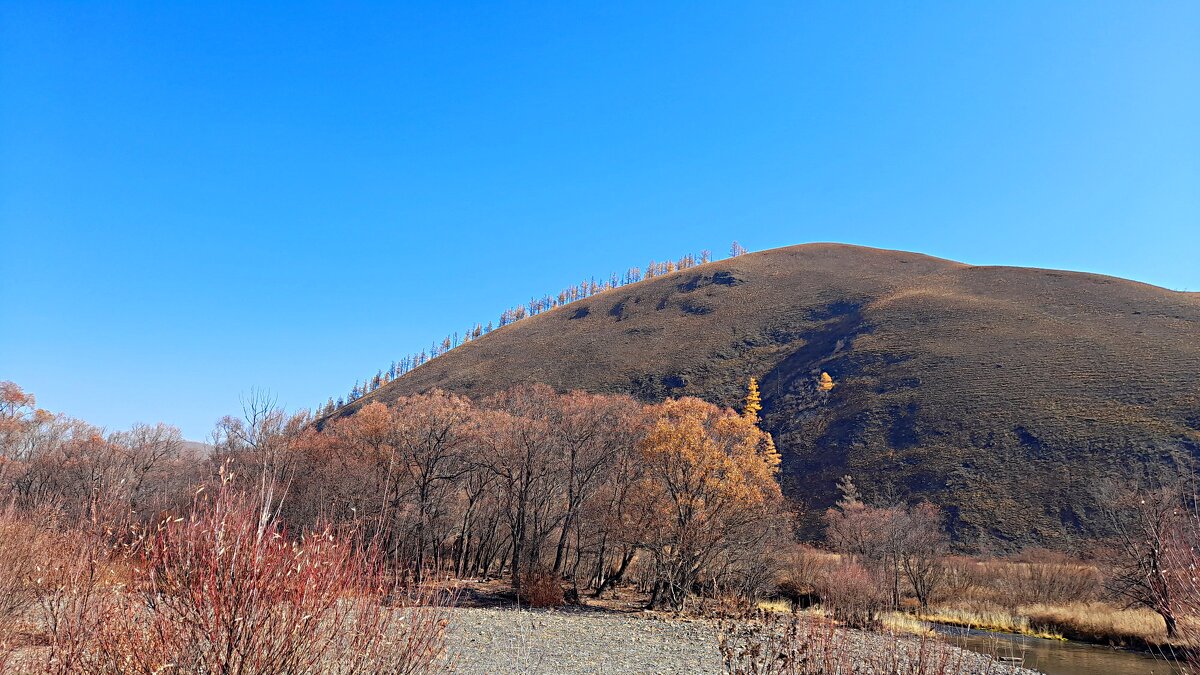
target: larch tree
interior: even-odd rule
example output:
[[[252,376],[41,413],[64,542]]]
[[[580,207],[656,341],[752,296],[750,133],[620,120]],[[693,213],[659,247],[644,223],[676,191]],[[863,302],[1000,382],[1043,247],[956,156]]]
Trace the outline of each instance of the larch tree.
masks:
[[[835,384],[831,376],[826,372],[822,372],[818,379],[818,390],[826,392],[830,391],[834,388]]]
[[[757,424],[759,419],[758,413],[762,410],[761,398],[757,381],[755,377],[750,377],[748,384],[748,391],[745,402],[744,412],[744,416],[752,422]]]

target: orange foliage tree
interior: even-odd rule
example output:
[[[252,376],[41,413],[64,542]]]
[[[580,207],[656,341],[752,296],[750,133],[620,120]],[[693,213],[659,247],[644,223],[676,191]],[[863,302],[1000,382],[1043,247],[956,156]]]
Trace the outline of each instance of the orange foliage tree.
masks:
[[[722,556],[759,541],[770,534],[762,526],[771,521],[782,494],[775,478],[780,460],[768,435],[760,430],[750,418],[691,397],[667,401],[655,407],[656,421],[639,446],[645,469],[639,485],[642,508],[656,515],[639,544],[653,557],[654,579],[650,606],[680,609],[701,579],[702,574]]]

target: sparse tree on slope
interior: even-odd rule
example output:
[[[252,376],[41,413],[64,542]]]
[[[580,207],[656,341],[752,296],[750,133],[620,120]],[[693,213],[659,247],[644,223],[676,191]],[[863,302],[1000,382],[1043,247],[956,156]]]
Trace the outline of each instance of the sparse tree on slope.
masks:
[[[818,389],[825,392],[831,391],[834,388],[835,384],[830,375],[826,372],[822,372],[818,380]]]
[[[748,391],[743,415],[753,423],[757,424],[759,419],[758,413],[762,410],[761,399],[757,381],[754,377],[750,377],[748,384]]]

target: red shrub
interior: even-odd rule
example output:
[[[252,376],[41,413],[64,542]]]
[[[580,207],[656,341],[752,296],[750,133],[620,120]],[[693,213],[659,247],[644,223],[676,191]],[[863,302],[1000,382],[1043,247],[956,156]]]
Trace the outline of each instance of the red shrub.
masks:
[[[289,541],[280,525],[253,501],[222,486],[210,498],[197,500],[189,518],[169,519],[121,552],[133,566],[128,587],[99,582],[104,554],[97,547],[65,560],[49,579],[42,601],[51,647],[42,671],[91,673],[234,672],[250,675],[273,673],[415,673],[428,671],[443,649],[444,605],[390,584],[375,553],[355,545],[355,537],[327,530]]]
[[[521,597],[530,607],[540,608],[559,607],[565,605],[565,597],[561,582],[557,576],[548,570],[538,569],[525,574],[522,580]]]

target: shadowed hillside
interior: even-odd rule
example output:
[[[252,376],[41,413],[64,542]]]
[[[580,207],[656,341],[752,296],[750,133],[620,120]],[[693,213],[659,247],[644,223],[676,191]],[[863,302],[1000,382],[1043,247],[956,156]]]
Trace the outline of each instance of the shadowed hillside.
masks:
[[[1064,547],[1101,526],[1090,503],[1090,490],[1100,478],[1178,463],[1200,452],[1200,296],[1098,275],[1009,267],[976,267],[916,254],[828,244],[811,244],[748,254],[621,287],[518,322],[456,348],[345,408],[435,388],[481,396],[520,382],[539,381],[558,388],[631,393],[645,400],[692,395],[725,405],[738,405],[750,374],[762,381],[765,423],[783,453],[785,491],[805,507],[821,510],[833,502],[836,477],[852,473],[868,500],[929,499],[948,509],[952,531],[960,542],[1004,549],[1032,543]],[[823,371],[836,383],[830,392],[817,386]]]

